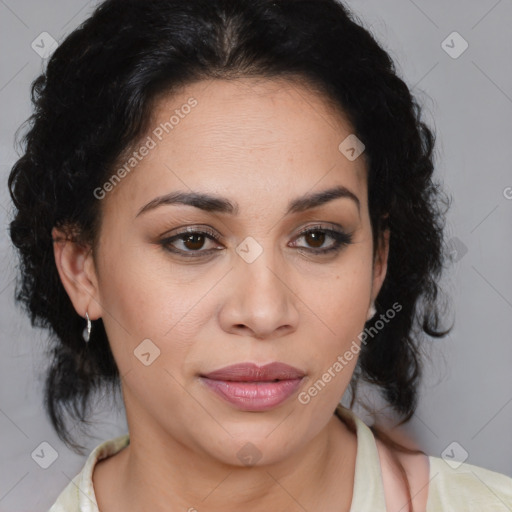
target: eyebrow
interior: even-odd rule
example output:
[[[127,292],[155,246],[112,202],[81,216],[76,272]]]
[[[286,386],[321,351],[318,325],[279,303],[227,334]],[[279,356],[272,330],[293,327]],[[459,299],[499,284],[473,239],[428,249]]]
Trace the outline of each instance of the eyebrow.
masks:
[[[178,191],[154,198],[139,210],[136,217],[140,215],[163,205],[183,204],[195,207],[207,212],[237,215],[239,212],[239,205],[223,197],[203,193],[193,192],[182,192]],[[352,200],[356,203],[359,213],[360,211],[360,200],[356,195],[344,186],[338,186],[319,192],[306,194],[293,200],[289,204],[286,215],[305,211],[322,205],[339,198],[348,198]]]

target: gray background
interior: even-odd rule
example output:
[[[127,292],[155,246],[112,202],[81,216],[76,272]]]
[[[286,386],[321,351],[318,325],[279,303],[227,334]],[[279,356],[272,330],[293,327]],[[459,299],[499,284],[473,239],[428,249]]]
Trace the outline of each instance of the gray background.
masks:
[[[468,452],[467,462],[512,475],[512,268],[512,187],[512,125],[512,37],[512,0],[443,1],[439,0],[351,0],[346,2],[392,55],[401,74],[425,108],[425,119],[437,132],[437,171],[454,200],[448,219],[448,234],[458,259],[442,284],[454,301],[447,320],[455,319],[455,327],[450,337],[426,343],[431,362],[426,368],[418,412],[404,430],[428,453],[439,457],[450,444],[458,458]],[[36,1],[0,0],[2,46],[0,80],[1,123],[0,216],[2,231],[0,242],[0,345],[1,351],[0,420],[0,511],[47,510],[71,478],[81,469],[85,459],[69,451],[56,437],[42,409],[45,333],[31,327],[28,319],[14,303],[15,256],[6,232],[11,210],[6,184],[8,173],[17,156],[13,144],[15,131],[30,114],[29,84],[43,69],[44,61],[30,46],[43,31],[60,41],[91,13],[95,3],[82,0]],[[105,439],[126,432],[122,411],[113,412],[105,401],[97,408],[95,438],[86,442],[91,449]],[[58,457],[48,469],[41,469],[30,455],[44,440],[58,452]],[[466,52],[454,59],[441,47],[444,40],[455,30],[470,44]],[[460,40],[448,41],[454,52],[461,48]],[[367,400],[381,404],[370,391]],[[355,409],[366,420],[364,410]]]

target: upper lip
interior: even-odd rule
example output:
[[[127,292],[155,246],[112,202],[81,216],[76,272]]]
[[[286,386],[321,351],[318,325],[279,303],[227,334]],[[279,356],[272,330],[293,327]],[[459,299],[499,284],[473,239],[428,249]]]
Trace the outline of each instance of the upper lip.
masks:
[[[212,380],[235,381],[244,381],[248,382],[257,381],[263,381],[284,380],[295,379],[304,377],[304,372],[290,365],[280,362],[273,362],[262,366],[248,362],[227,366],[206,374],[201,374],[201,376]]]

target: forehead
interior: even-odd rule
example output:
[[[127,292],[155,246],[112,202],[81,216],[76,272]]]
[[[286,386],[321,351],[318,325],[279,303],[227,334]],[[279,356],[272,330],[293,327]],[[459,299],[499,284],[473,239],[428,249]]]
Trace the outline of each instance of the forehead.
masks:
[[[171,95],[161,96],[155,104],[146,133],[135,146],[135,151],[146,153],[127,167],[128,157],[115,168],[123,166],[129,170],[107,199],[107,203],[123,202],[133,210],[138,209],[144,201],[151,200],[153,196],[177,189],[221,193],[227,196],[233,195],[254,203],[265,198],[273,200],[285,196],[297,196],[316,188],[323,189],[336,184],[343,184],[365,201],[366,169],[364,154],[352,162],[340,151],[339,146],[354,131],[342,112],[323,96],[302,84],[282,79],[270,80],[245,78],[235,80],[213,80],[196,82]],[[150,149],[142,151],[144,145]]]

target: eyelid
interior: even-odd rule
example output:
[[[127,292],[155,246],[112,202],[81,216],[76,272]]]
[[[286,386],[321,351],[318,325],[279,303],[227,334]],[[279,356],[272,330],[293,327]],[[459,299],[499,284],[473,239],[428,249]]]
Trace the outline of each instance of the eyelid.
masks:
[[[207,225],[195,225],[191,226],[186,226],[182,228],[177,228],[177,231],[171,230],[161,236],[167,238],[172,238],[184,234],[189,234],[187,233],[195,234],[197,233],[206,234],[210,236],[217,241],[219,241],[221,237],[218,235],[214,229]]]
[[[326,223],[317,223],[313,225],[308,225],[301,229],[297,236],[299,236],[310,231],[318,230],[327,231],[334,231],[342,233],[346,232],[339,226],[335,224],[326,222]]]

